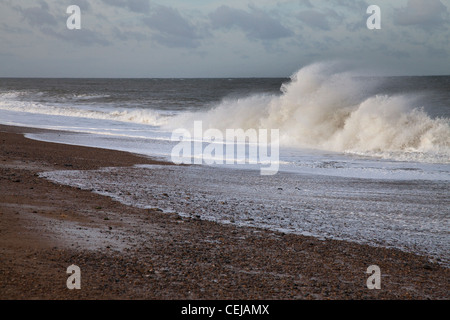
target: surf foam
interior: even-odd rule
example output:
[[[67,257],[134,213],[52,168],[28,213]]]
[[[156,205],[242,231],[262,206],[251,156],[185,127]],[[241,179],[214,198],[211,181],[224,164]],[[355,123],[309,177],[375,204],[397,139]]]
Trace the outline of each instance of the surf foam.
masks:
[[[280,95],[267,95],[261,94],[239,99],[225,99],[207,112],[194,112],[178,115],[167,124],[168,128],[191,127],[194,120],[201,120],[206,128],[217,128],[223,130],[227,128],[258,129],[280,129],[280,142],[282,146],[319,149],[402,160],[444,163],[450,163],[450,120],[446,118],[432,119],[421,107],[416,105],[416,97],[409,95],[370,95],[376,83],[372,81],[365,81],[355,73],[342,71],[335,64],[321,63],[302,68],[291,77],[291,81],[282,85]]]
[[[123,108],[117,109],[97,107],[71,107],[64,105],[54,105],[46,104],[30,101],[15,100],[21,93],[13,92],[0,94],[0,110],[31,113],[58,116],[85,118],[101,120],[109,120],[125,122],[130,122],[142,124],[148,124],[154,126],[159,126],[165,124],[169,116],[148,108]]]

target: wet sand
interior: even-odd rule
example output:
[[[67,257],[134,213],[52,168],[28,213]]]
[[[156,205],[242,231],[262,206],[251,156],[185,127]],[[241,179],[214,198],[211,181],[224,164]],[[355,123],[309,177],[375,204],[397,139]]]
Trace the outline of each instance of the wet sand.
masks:
[[[216,223],[160,212],[157,207],[152,210],[131,207],[86,190],[56,184],[37,176],[39,172],[54,170],[91,170],[103,167],[120,167],[138,164],[167,164],[141,156],[123,152],[34,141],[24,138],[22,134],[40,130],[28,128],[0,126],[0,299],[254,299],[449,299],[449,269],[431,261],[426,257],[395,250],[335,240],[322,241],[309,237]],[[66,288],[67,267],[74,264],[81,268],[81,290],[70,290]],[[381,290],[369,290],[366,285],[368,266],[377,264],[381,270]]]

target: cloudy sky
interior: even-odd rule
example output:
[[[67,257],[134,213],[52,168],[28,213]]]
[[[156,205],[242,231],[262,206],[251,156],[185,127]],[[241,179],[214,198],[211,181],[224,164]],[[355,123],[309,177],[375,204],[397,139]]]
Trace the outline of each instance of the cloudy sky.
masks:
[[[287,77],[306,64],[322,61],[342,61],[371,73],[395,75],[417,75],[450,74],[450,0],[278,0],[231,0],[225,1],[201,0],[0,0],[0,77]],[[81,30],[69,30],[65,24],[70,15],[65,12],[69,5],[78,5],[81,9]],[[365,23],[370,16],[366,11],[371,3],[381,7],[381,30],[369,30]]]

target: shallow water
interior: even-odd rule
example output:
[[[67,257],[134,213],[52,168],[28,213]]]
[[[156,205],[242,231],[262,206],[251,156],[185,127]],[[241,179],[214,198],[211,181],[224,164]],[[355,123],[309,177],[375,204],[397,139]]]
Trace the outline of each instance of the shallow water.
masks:
[[[123,203],[144,208],[157,207],[169,212],[175,212],[181,215],[243,226],[260,227],[283,232],[352,241],[378,246],[386,246],[436,257],[446,264],[449,262],[449,228],[450,200],[448,196],[450,185],[449,181],[405,181],[350,178],[303,174],[280,173],[274,176],[260,176],[257,171],[233,170],[200,166],[173,166],[141,165],[133,168],[109,168],[93,171],[66,171],[46,172],[41,175],[59,183],[71,185],[109,196]]]

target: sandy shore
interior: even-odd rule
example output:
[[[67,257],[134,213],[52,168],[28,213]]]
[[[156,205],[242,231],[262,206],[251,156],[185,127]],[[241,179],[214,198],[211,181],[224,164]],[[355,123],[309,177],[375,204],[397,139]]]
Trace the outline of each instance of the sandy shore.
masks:
[[[243,228],[194,219],[182,218],[175,214],[165,214],[157,210],[145,210],[126,206],[101,195],[71,187],[58,185],[38,177],[37,173],[52,170],[89,170],[109,166],[125,166],[157,163],[151,159],[123,152],[34,141],[24,138],[22,133],[35,132],[36,129],[0,126],[0,299],[284,299],[449,299],[449,269],[431,262],[428,258],[391,249],[377,248],[348,242],[332,240],[321,241],[311,237],[289,235],[252,228]],[[79,266],[82,274],[81,290],[70,290],[66,288],[67,267],[73,264]],[[366,285],[367,267],[374,264],[381,268],[381,290],[369,290]],[[145,225],[146,232],[137,234],[135,225]]]

